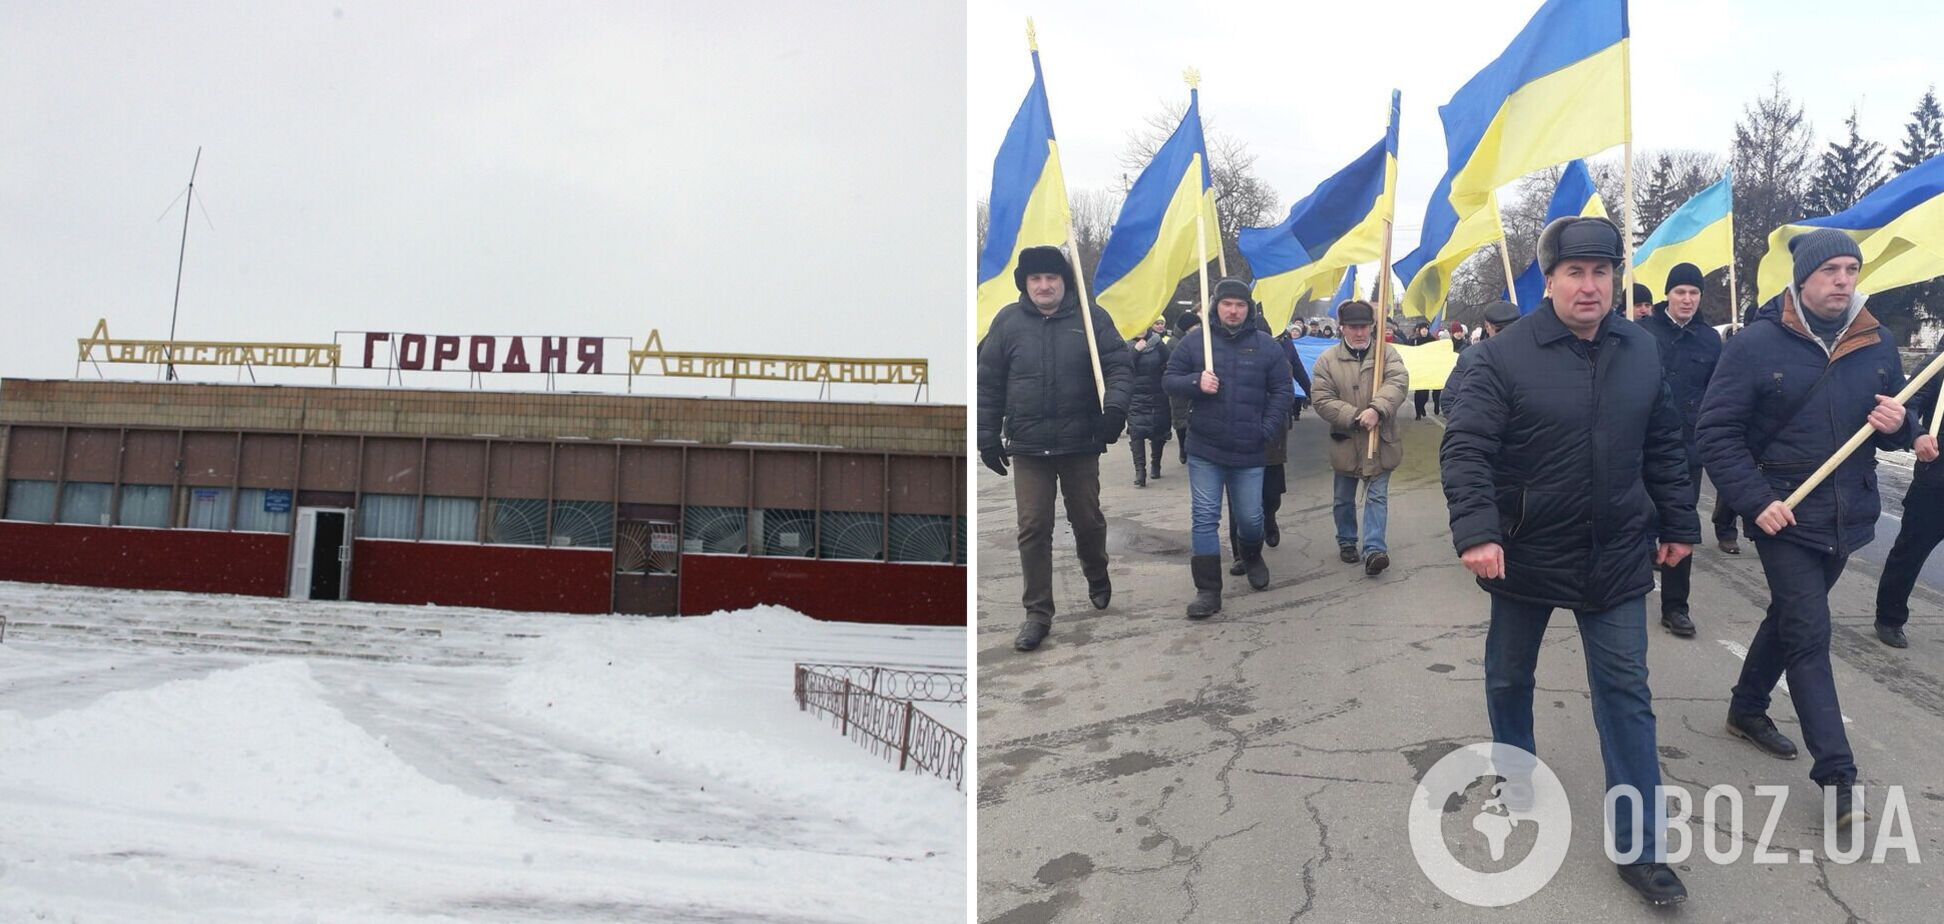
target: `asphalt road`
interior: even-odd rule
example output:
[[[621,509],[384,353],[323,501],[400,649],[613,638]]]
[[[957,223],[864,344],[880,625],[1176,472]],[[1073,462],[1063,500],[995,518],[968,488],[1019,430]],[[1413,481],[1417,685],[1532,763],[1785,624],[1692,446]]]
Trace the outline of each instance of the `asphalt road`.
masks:
[[[1822,856],[1820,795],[1807,778],[1809,760],[1774,761],[1723,731],[1727,697],[1768,598],[1752,546],[1731,557],[1708,545],[1697,552],[1692,604],[1700,635],[1677,640],[1651,621],[1649,657],[1664,779],[1700,798],[1710,785],[1733,784],[1746,798],[1742,857],[1720,866],[1698,851],[1679,867],[1694,897],[1672,913],[1642,906],[1603,856],[1598,822],[1604,780],[1577,630],[1568,614],[1555,613],[1540,660],[1535,710],[1540,753],[1564,783],[1576,820],[1564,866],[1537,895],[1489,913],[1446,896],[1417,868],[1405,818],[1418,779],[1446,752],[1489,737],[1481,679],[1487,600],[1452,554],[1436,466],[1438,424],[1406,422],[1406,462],[1391,480],[1391,570],[1374,580],[1336,560],[1324,426],[1310,413],[1294,429],[1281,546],[1266,552],[1274,582],[1260,593],[1229,577],[1223,613],[1207,623],[1188,623],[1188,483],[1171,443],[1161,480],[1135,490],[1127,449],[1118,444],[1101,460],[1115,597],[1107,611],[1092,610],[1064,522],[1056,532],[1055,633],[1036,654],[1010,648],[1022,614],[1011,483],[981,469],[978,484],[978,909],[983,922],[1456,920],[1937,921],[1944,898],[1944,569],[1932,565],[1912,602],[1911,649],[1884,648],[1870,630],[1877,574],[1898,522],[1887,514],[1875,545],[1855,556],[1833,595],[1835,673],[1868,804],[1880,814],[1888,785],[1902,785],[1920,862],[1839,864]],[[1491,870],[1519,861],[1532,842],[1515,833],[1499,866],[1458,826],[1446,824],[1447,842],[1466,866]],[[1774,799],[1754,794],[1756,784],[1788,787],[1770,843],[1788,862],[1758,865],[1751,855]],[[1886,510],[1898,515],[1908,470],[1885,462]],[[1773,715],[1784,733],[1801,740],[1791,702],[1778,692]],[[1727,817],[1715,818],[1721,845],[1732,843]]]

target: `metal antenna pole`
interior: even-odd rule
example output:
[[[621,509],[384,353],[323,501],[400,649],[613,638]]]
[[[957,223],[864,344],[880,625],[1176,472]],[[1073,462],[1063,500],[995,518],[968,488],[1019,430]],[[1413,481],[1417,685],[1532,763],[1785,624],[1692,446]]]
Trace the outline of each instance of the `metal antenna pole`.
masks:
[[[185,203],[185,216],[179,251],[178,272],[172,309],[168,348],[164,351],[167,359],[166,379],[170,381],[177,380],[177,374],[173,362],[173,346],[175,338],[180,296],[180,286],[186,250],[186,237],[193,197],[193,186],[200,159],[201,146],[199,146],[192,168]]]

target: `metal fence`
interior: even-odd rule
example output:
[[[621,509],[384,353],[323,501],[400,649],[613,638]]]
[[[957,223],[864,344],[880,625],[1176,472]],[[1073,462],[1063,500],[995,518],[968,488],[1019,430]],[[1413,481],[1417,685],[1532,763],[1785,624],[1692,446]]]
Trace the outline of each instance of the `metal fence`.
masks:
[[[869,692],[897,699],[962,705],[967,702],[965,673],[959,672],[919,668],[899,668],[859,664],[798,663],[799,670],[806,669],[828,676],[845,679]]]
[[[899,689],[916,689],[929,695],[941,692],[929,683],[913,685],[906,679],[888,680],[895,674],[952,678],[948,673],[884,668],[872,674],[870,666],[796,664],[794,688],[800,710],[815,709],[826,714],[845,735],[888,761],[896,760],[900,771],[915,769],[953,782],[963,791],[966,738],[915,707],[915,697],[897,698],[873,688],[888,684]],[[965,703],[963,674],[956,676],[957,703]],[[864,668],[867,685],[853,681],[854,669]]]

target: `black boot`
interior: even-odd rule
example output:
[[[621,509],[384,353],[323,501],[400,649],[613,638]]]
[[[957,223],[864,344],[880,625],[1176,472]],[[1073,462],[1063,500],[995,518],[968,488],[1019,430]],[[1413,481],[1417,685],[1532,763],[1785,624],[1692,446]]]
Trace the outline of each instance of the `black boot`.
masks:
[[[1237,530],[1232,525],[1229,534],[1232,563],[1228,573],[1233,576],[1240,576],[1246,573],[1247,569],[1246,557],[1243,551]]]
[[[1194,555],[1191,560],[1191,571],[1197,592],[1195,600],[1188,605],[1186,614],[1189,619],[1206,619],[1221,610],[1221,592],[1220,555]]]
[[[1696,628],[1690,617],[1687,605],[1683,604],[1677,604],[1664,608],[1660,623],[1676,637],[1689,638],[1695,636]]]
[[[1104,610],[1110,605],[1112,590],[1110,578],[1104,576],[1099,582],[1089,581],[1089,600],[1096,609]]]
[[[1795,743],[1779,732],[1772,720],[1764,714],[1738,715],[1731,712],[1727,720],[1727,730],[1736,737],[1748,740],[1760,749],[1780,759],[1794,760],[1798,754]]]
[[[1030,620],[1023,624],[1015,640],[1015,650],[1022,652],[1029,652],[1037,649],[1047,636],[1050,630],[1050,625]]]
[[[1132,451],[1134,467],[1134,485],[1138,488],[1144,488],[1146,484],[1145,447],[1143,439],[1130,438],[1129,443]]]
[[[1909,644],[1904,629],[1901,625],[1891,625],[1881,622],[1875,622],[1875,631],[1880,640],[1885,644],[1894,648],[1907,648]]]
[[[1188,462],[1186,451],[1186,429],[1177,429],[1178,459],[1178,464],[1186,466]]]
[[[1273,548],[1279,546],[1280,532],[1274,514],[1265,512],[1264,523],[1264,540],[1266,545]]]
[[[1266,589],[1270,581],[1270,575],[1266,563],[1262,557],[1262,543],[1258,541],[1253,543],[1243,542],[1241,548],[1245,570],[1250,585],[1257,591]]]
[[[1162,477],[1161,465],[1164,453],[1165,443],[1157,440],[1152,445],[1152,456],[1150,477],[1157,479]]]
[[[1623,881],[1632,888],[1650,905],[1661,906],[1684,902],[1688,898],[1687,890],[1673,870],[1667,864],[1650,862],[1618,866],[1618,872]]]

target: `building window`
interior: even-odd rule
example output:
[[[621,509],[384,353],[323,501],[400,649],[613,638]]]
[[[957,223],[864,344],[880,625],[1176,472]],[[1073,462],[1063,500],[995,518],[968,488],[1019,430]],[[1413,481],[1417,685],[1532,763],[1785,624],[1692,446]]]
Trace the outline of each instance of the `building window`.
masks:
[[[239,491],[235,530],[239,531],[277,533],[290,533],[293,491],[285,489],[244,488]]]
[[[51,481],[11,480],[7,482],[7,491],[5,517],[9,520],[49,523],[53,520],[56,483]]]
[[[185,528],[204,530],[227,530],[230,510],[230,488],[184,487],[183,491],[182,524]]]
[[[614,546],[613,520],[614,510],[612,503],[583,501],[556,501],[553,506],[552,545],[559,547],[573,547],[608,549]]]
[[[883,556],[882,531],[882,514],[873,513],[824,511],[822,518],[819,546],[820,557],[827,559],[880,560]]]
[[[462,497],[428,497],[424,498],[425,505],[423,531],[423,539],[435,541],[478,542],[479,499]]]
[[[738,507],[689,506],[685,509],[683,521],[683,552],[690,553],[747,554],[746,527],[747,510]]]
[[[951,558],[952,527],[949,516],[935,515],[892,514],[890,518],[889,559],[895,562],[949,562]]]
[[[411,540],[417,537],[417,498],[409,495],[389,495],[367,494],[362,496],[358,513],[357,537],[368,539],[390,539]]]
[[[967,519],[962,515],[955,517],[957,525],[956,563],[962,565],[967,564]]]
[[[539,546],[545,544],[547,529],[546,517],[548,503],[543,500],[523,499],[493,499],[490,503],[491,514],[487,542],[494,544],[528,545]]]
[[[104,483],[68,482],[63,486],[62,501],[59,522],[72,524],[95,525],[110,525],[109,504],[112,493],[112,485]]]
[[[125,526],[156,528],[165,528],[168,524],[170,488],[166,486],[148,485],[123,485],[121,491],[121,498],[118,524]]]
[[[815,512],[810,510],[780,509],[756,509],[751,531],[758,541],[753,554],[765,556],[796,557],[811,557],[815,555]]]

